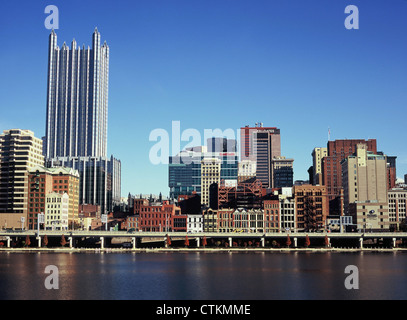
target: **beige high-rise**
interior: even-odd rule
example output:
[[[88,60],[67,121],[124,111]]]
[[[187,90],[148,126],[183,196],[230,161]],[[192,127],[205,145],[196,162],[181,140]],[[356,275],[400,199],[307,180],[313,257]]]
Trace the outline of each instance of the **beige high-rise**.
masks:
[[[201,163],[201,203],[209,206],[209,188],[211,184],[216,183],[219,185],[220,181],[221,160],[217,158],[204,158]]]
[[[344,190],[344,207],[346,215],[352,215],[360,226],[376,229],[388,228],[388,205],[387,182],[387,160],[385,155],[377,155],[372,152],[368,151],[366,144],[358,144],[355,154],[348,157],[342,161],[342,182]]]
[[[327,148],[322,148],[318,147],[314,149],[312,153],[313,161],[313,184],[316,185],[321,185],[323,184],[322,175],[322,159],[327,156],[328,153]]]
[[[16,227],[21,227],[21,225],[10,225],[11,221],[17,221],[22,217],[26,218],[27,212],[28,171],[35,166],[44,164],[44,158],[42,154],[42,140],[35,137],[33,132],[28,130],[14,129],[6,130],[0,136],[0,201],[1,225],[9,228]],[[15,215],[19,215],[19,219],[15,219]],[[13,215],[7,218],[5,214]],[[9,222],[7,225],[7,219]]]

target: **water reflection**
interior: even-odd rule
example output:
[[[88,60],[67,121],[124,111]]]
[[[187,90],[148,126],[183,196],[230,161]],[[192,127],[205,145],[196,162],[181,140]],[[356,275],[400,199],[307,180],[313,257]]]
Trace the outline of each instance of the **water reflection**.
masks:
[[[0,299],[189,299],[193,300],[222,299],[264,300],[277,299],[407,299],[407,279],[405,272],[407,265],[407,255],[400,253],[263,253],[148,253],[92,254],[86,253],[66,254],[46,253],[36,254],[0,253]],[[343,284],[347,276],[344,272],[347,265],[356,265],[359,270],[359,290],[347,290]],[[44,272],[46,265],[56,265],[59,271],[59,290],[47,290],[44,285],[45,278],[49,275]]]

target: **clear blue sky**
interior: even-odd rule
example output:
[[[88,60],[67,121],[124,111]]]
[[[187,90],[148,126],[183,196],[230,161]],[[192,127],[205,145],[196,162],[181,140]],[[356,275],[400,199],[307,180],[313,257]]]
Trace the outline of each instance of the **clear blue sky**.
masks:
[[[48,30],[44,27],[45,7],[53,3],[59,10],[58,46],[75,38],[78,44],[91,45],[91,36],[95,27],[100,31],[102,40],[110,46],[110,69],[108,143],[109,153],[122,160],[122,194],[157,193],[168,194],[168,165],[152,165],[149,160],[149,150],[156,143],[149,141],[150,131],[162,127],[171,134],[171,121],[181,121],[181,131],[190,128],[198,129],[203,136],[203,129],[237,129],[244,125],[262,121],[265,126],[275,126],[281,129],[282,156],[294,158],[294,179],[307,179],[307,169],[312,163],[311,152],[313,148],[326,146],[330,126],[332,139],[377,138],[379,150],[397,157],[397,175],[402,178],[407,172],[407,0],[281,0],[277,1],[221,0],[53,1],[0,1],[0,130],[15,128],[30,129],[40,138],[45,132]],[[359,9],[359,30],[347,30],[344,25],[346,5],[357,5]]]

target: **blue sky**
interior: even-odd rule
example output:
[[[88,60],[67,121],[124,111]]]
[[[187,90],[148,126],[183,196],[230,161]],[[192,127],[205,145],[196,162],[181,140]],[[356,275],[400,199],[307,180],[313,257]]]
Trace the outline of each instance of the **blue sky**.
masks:
[[[265,126],[275,126],[281,129],[282,156],[294,158],[294,179],[307,179],[307,169],[312,163],[311,153],[313,148],[327,146],[328,126],[331,130],[331,139],[377,138],[379,150],[397,157],[397,175],[402,178],[407,172],[406,127],[407,101],[407,0],[330,0],[282,0],[278,1],[216,0],[55,1],[1,1],[0,9],[0,130],[15,128],[31,129],[40,138],[45,133],[48,30],[44,26],[46,6],[52,4],[59,8],[58,45],[70,44],[73,38],[81,45],[91,46],[91,36],[96,26],[110,48],[110,68],[108,142],[109,153],[122,160],[122,194],[159,193],[168,194],[168,169],[166,165],[153,165],[149,159],[149,151],[156,142],[149,140],[150,131],[159,128],[166,129],[171,136],[171,121],[180,121],[182,131],[192,127],[203,134],[204,129],[236,129],[262,121]],[[359,10],[359,30],[347,30],[344,25],[346,5],[355,4]]]

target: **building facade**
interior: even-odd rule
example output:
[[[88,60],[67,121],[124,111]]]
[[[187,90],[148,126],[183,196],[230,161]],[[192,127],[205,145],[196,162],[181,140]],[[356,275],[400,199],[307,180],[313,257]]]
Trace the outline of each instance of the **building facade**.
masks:
[[[48,64],[47,105],[46,128],[44,154],[48,159],[59,157],[80,156],[107,157],[107,128],[108,106],[109,50],[106,41],[102,46],[100,34],[95,28],[92,38],[92,48],[79,47],[74,39],[70,48],[64,43],[61,49],[57,44],[57,35],[52,29],[49,39]]]
[[[47,199],[48,194],[53,193],[62,194],[66,193],[68,196],[68,214],[67,218],[71,228],[80,223],[79,222],[79,174],[77,171],[70,168],[59,167],[55,168],[46,168],[42,166],[35,166],[29,172],[28,179],[29,183],[28,200],[28,204],[27,225],[28,229],[36,229],[37,227],[39,213],[44,213],[47,208]]]
[[[59,231],[68,230],[69,222],[68,224],[69,206],[69,197],[67,193],[59,193],[53,192],[47,194],[45,198],[44,228],[44,230],[55,230]]]
[[[187,232],[194,233],[203,232],[203,215],[201,214],[187,214]]]
[[[246,180],[251,179],[256,177],[256,162],[252,160],[243,160],[239,162],[238,167],[238,183],[243,182]]]
[[[265,232],[268,233],[275,232],[279,232],[281,229],[280,221],[281,217],[280,212],[280,203],[278,195],[271,195],[273,196],[267,198],[263,200],[263,207],[265,219],[264,224]]]
[[[99,205],[101,209],[101,214],[112,212],[115,205],[120,204],[121,192],[121,161],[111,156],[110,158],[102,157],[61,157],[54,159],[50,159],[46,161],[46,165],[48,168],[59,167],[64,167],[71,168],[79,172],[80,179],[79,184],[79,204],[86,204]]]
[[[344,192],[344,207],[345,215],[352,215],[355,223],[365,226],[369,224],[373,229],[389,229],[388,212],[387,169],[387,163],[386,156],[375,154],[368,150],[368,146],[362,143],[357,145],[356,152],[342,161],[342,180]]]
[[[260,232],[264,233],[264,209],[249,209],[239,208],[234,211],[233,216],[235,231],[252,232],[256,233]]]
[[[140,205],[139,226],[140,231],[155,231],[162,232],[181,231],[186,231],[186,215],[181,215],[181,209],[173,204],[170,204],[167,200],[162,203],[147,205]]]
[[[220,181],[221,161],[217,158],[206,158],[201,161],[201,203],[204,205],[209,206],[209,189],[212,184],[218,184],[219,186]]]
[[[281,188],[279,195],[278,193],[279,203],[280,221],[280,225],[281,231],[297,231],[297,215],[295,199],[292,188]]]
[[[0,136],[0,214],[3,217],[1,223],[6,220],[10,222],[5,227],[21,227],[21,225],[16,225],[10,221],[15,221],[11,216],[7,219],[5,214],[11,215],[18,214],[18,221],[22,217],[26,220],[28,208],[28,173],[31,168],[35,166],[44,164],[44,158],[42,154],[42,140],[35,137],[33,132],[28,130],[14,129],[6,130]]]
[[[316,186],[303,184],[305,185],[293,186],[293,193],[295,197],[297,224],[297,231],[317,231],[323,229],[326,225],[326,219],[329,214],[329,206],[327,190],[326,186]]]
[[[406,223],[406,215],[407,189],[398,188],[394,188],[388,191],[388,205],[389,223],[392,230],[400,231],[400,225]]]
[[[313,170],[312,175],[313,181],[312,179],[312,184],[317,185],[321,185],[323,184],[322,173],[322,159],[328,155],[328,150],[327,148],[323,148],[317,147],[312,151],[313,165]]]
[[[288,159],[285,157],[276,157],[271,160],[271,188],[293,187],[293,175],[294,177],[293,169],[293,165],[294,159]]]
[[[343,215],[341,208],[342,178],[342,169],[341,162],[356,151],[356,146],[359,144],[364,144],[367,146],[367,150],[377,154],[377,144],[375,139],[364,140],[362,139],[347,139],[343,140],[328,141],[327,148],[328,155],[322,158],[322,165],[323,183],[327,188],[328,196],[330,203],[330,215]]]
[[[254,127],[245,126],[241,128],[241,161],[246,160],[251,160],[256,162],[256,178],[260,180],[265,187],[272,188],[273,183],[272,182],[273,179],[271,165],[272,158],[277,158],[281,156],[281,148],[280,129],[273,127],[263,127],[261,122]]]

